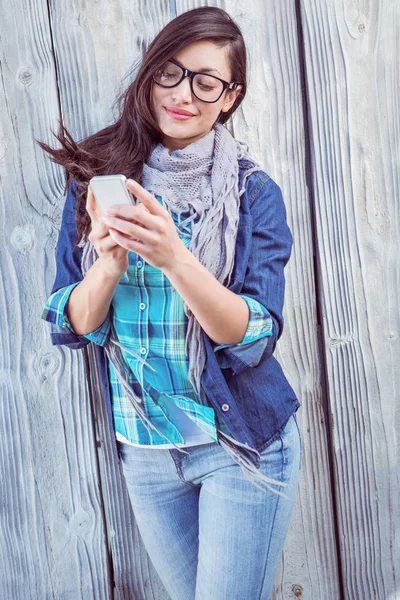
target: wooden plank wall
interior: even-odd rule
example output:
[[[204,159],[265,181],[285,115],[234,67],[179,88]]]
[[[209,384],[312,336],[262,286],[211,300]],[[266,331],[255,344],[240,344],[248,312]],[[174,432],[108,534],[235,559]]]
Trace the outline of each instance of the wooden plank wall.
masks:
[[[27,4],[17,0],[1,7],[1,101],[0,105],[1,249],[1,387],[0,550],[1,596],[4,600],[56,598],[106,597],[110,589],[104,540],[105,530],[98,488],[97,460],[94,443],[91,411],[85,391],[85,369],[80,355],[52,349],[48,335],[39,318],[44,299],[54,276],[54,250],[63,200],[61,174],[45,157],[34,138],[50,140],[49,129],[60,115],[56,75],[46,1]]]
[[[251,7],[233,0],[208,3],[225,8],[241,25],[249,50],[250,82],[248,96],[230,126],[238,138],[247,141],[254,156],[282,188],[294,241],[293,254],[286,271],[285,329],[275,353],[303,405],[298,414],[304,442],[299,493],[272,599],[393,600],[400,589],[398,527],[400,517],[398,439],[400,425],[399,392],[399,262],[397,249],[399,234],[399,5],[393,2],[356,3],[254,0]],[[142,49],[174,15],[207,3],[191,0],[60,2],[12,0],[0,6],[0,90],[1,307],[0,532],[0,598],[5,600],[54,598],[77,600],[81,598],[167,600],[168,596],[143,547],[120,472],[116,470],[111,451],[112,439],[101,397],[91,348],[75,351],[51,346],[48,325],[39,317],[55,276],[54,255],[63,204],[63,175],[35,144],[35,138],[50,142],[60,114],[77,140],[110,123],[114,119],[113,101],[139,63]]]
[[[320,366],[318,355],[316,300],[314,285],[313,253],[309,195],[307,189],[304,169],[305,155],[304,109],[301,86],[295,2],[278,3],[273,1],[257,0],[252,3],[252,10],[244,10],[242,5],[234,0],[212,3],[225,8],[240,25],[248,47],[250,66],[248,95],[240,112],[234,120],[234,131],[236,136],[247,141],[255,156],[282,189],[288,213],[288,220],[295,241],[292,255],[285,272],[287,282],[284,312],[285,326],[275,354],[302,402],[302,407],[298,413],[304,440],[304,453],[300,479],[300,490],[276,582],[275,598],[339,598],[338,573],[334,535],[334,519],[332,507]],[[204,3],[184,0],[177,0],[177,14]]]
[[[334,466],[334,491],[343,585],[347,598],[388,598],[394,592],[400,593],[400,550],[398,526],[400,513],[398,436],[400,421],[400,371],[397,365],[400,354],[400,326],[399,299],[400,286],[399,239],[400,232],[399,187],[399,56],[400,4],[395,2],[339,3],[322,0],[317,3],[306,0],[300,4],[304,39],[310,160],[309,179],[315,215],[316,254],[318,259],[317,282],[322,320],[323,357],[326,362],[332,457]]]

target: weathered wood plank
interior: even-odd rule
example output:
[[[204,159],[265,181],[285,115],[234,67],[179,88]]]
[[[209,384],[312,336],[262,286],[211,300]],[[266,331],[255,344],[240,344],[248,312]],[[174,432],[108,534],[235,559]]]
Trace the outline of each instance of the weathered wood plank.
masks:
[[[296,23],[296,3],[254,2],[250,10],[233,0],[212,3],[226,8],[242,27],[249,48],[251,81],[246,101],[232,123],[237,138],[247,141],[253,154],[282,188],[295,243],[286,274],[285,330],[275,353],[303,404],[299,414],[304,446],[299,495],[273,597],[340,598],[326,434],[330,430],[345,598],[393,598],[399,586],[400,551],[395,528],[400,515],[397,431],[400,425],[400,411],[396,404],[400,375],[394,364],[399,357],[399,262],[397,248],[400,228],[398,167],[399,7],[393,3],[374,3],[363,9],[357,5],[301,2],[301,22]],[[140,61],[141,49],[174,14],[205,4],[199,1],[145,2],[50,3],[51,30],[45,1],[29,5],[16,0],[2,8],[0,59],[0,165],[2,216],[0,267],[4,284],[0,289],[1,341],[0,498],[2,596],[6,598],[168,598],[143,548],[120,471],[116,470],[111,449],[113,443],[93,366],[93,348],[75,352],[50,346],[47,324],[39,318],[54,277],[54,252],[63,204],[63,176],[34,142],[35,137],[49,142],[60,111],[57,83],[60,91],[62,116],[78,140],[115,119],[111,107],[126,70]],[[307,106],[302,103],[302,33],[304,37]],[[323,357],[318,346],[317,301],[323,318]],[[318,295],[315,291],[312,242],[315,222]],[[323,400],[324,371],[321,361],[327,364],[328,399]],[[51,35],[59,66],[55,73]],[[90,370],[91,397],[85,384]]]
[[[272,178],[281,186],[294,239],[293,254],[285,272],[287,283],[284,314],[285,328],[275,353],[303,405],[298,413],[303,438],[303,455],[298,497],[275,586],[274,598],[338,598],[339,594],[326,435],[322,392],[320,383],[321,371],[318,354],[317,321],[315,298],[312,237],[312,224],[304,165],[305,159],[304,107],[302,97],[295,2],[278,3],[271,0],[255,0],[250,8],[233,0],[206,3],[222,7],[235,19],[241,28],[248,48],[250,66],[248,95],[233,120],[234,136],[248,143],[252,153]],[[181,0],[177,2],[177,13],[205,4],[200,0]]]
[[[104,567],[106,563],[105,528],[99,503],[97,461],[83,367],[77,356],[51,346],[48,326],[40,316],[54,276],[54,249],[60,217],[61,173],[44,155],[34,138],[50,141],[50,129],[55,127],[60,113],[46,2],[27,3],[16,0],[1,7],[0,44],[1,97],[0,108],[1,248],[0,261],[3,284],[0,295],[1,321],[0,384],[1,388],[0,449],[1,504],[0,569],[2,576],[0,596],[6,600],[49,598],[73,599],[108,596],[109,579]]]
[[[400,212],[399,207],[399,51],[400,5],[394,2],[346,3],[302,1],[301,10],[304,44],[312,162],[311,176],[318,251],[318,285],[323,322],[324,349],[329,383],[329,404],[333,441],[335,487],[340,547],[345,596],[348,600],[374,599],[385,600],[400,589],[400,550],[397,531],[400,514],[399,481],[400,370],[399,257]]]
[[[51,7],[51,15],[55,52],[58,59],[58,74],[62,112],[66,125],[76,139],[81,139],[114,121],[118,114],[112,108],[116,96],[130,80],[124,79],[130,69],[140,64],[142,48],[149,43],[170,18],[170,7],[167,1],[135,2],[124,0],[113,3],[102,0],[95,3],[54,3]],[[93,349],[88,349],[95,416],[96,435],[99,446],[99,469],[107,530],[107,541],[115,586],[113,593],[115,599],[165,600],[169,597],[145,550],[134,518],[122,473],[116,467],[112,451],[113,433],[109,427],[96,372]]]

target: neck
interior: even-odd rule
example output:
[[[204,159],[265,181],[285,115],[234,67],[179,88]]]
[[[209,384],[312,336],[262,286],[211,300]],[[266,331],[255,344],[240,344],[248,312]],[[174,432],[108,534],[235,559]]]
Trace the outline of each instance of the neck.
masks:
[[[162,143],[167,149],[171,151],[184,149],[191,144],[199,140],[205,136],[210,132],[212,128],[211,128],[206,131],[196,136],[191,136],[193,137],[178,139],[180,138],[174,138],[164,135]]]

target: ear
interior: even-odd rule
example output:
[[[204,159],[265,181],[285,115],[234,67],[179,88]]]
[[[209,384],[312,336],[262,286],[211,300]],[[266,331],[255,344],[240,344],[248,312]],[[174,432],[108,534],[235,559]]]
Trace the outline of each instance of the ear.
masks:
[[[243,86],[239,84],[235,90],[228,90],[225,100],[221,109],[222,112],[226,112],[230,110],[234,103],[241,90]]]

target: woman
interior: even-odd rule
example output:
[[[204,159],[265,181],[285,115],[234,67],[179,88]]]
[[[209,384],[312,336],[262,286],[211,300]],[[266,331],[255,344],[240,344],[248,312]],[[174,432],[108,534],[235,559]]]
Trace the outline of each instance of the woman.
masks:
[[[62,124],[58,136],[62,149],[41,145],[66,170],[68,191],[57,249],[57,275],[42,317],[52,323],[52,342],[75,348],[94,342],[110,421],[116,433],[116,446],[137,523],[149,556],[173,600],[269,599],[271,593],[295,501],[300,463],[301,442],[295,414],[300,404],[272,353],[283,328],[284,268],[291,254],[292,241],[280,188],[247,154],[246,149],[223,125],[243,101],[246,91],[246,50],[240,29],[223,9],[204,7],[185,13],[170,22],[148,47],[136,79],[123,94],[119,121],[76,145]],[[122,173],[129,177],[127,186],[140,202],[135,206],[116,205],[108,216],[102,216],[88,182],[93,175]]]

